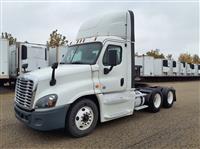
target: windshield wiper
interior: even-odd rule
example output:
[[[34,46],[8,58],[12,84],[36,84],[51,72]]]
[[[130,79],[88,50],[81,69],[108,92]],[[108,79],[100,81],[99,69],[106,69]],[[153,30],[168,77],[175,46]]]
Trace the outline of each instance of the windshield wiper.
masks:
[[[59,63],[62,64],[66,64],[68,63],[62,62]]]
[[[74,61],[76,62],[72,62],[69,64],[85,64],[82,62]]]

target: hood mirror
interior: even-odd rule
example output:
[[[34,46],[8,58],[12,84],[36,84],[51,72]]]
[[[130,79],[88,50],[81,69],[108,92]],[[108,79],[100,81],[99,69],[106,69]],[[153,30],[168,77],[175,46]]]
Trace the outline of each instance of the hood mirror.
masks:
[[[22,64],[22,67],[24,70],[25,73],[27,68],[28,68],[28,64],[26,63],[24,64]]]
[[[55,69],[57,69],[58,65],[57,61],[56,63],[52,64],[51,69],[52,67],[52,76],[50,82],[50,86],[54,86],[56,84],[55,73]]]

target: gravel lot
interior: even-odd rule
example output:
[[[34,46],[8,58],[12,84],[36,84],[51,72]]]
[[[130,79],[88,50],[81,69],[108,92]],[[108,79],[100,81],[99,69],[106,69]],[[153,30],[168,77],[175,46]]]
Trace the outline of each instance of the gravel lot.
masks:
[[[94,148],[92,149],[101,148],[126,148],[124,149],[140,148],[200,148],[200,81],[193,81],[191,82],[183,82],[161,83],[156,83],[156,85],[169,86],[173,86],[177,92],[177,101],[171,109],[163,109],[158,113],[153,114],[146,111],[145,110],[136,112],[134,115],[101,124],[100,123],[91,135],[77,139],[71,138],[65,134],[63,130],[59,130],[47,132],[40,132],[29,128],[24,125],[15,118],[13,108],[13,104],[14,90],[7,88],[0,88],[0,138],[0,149],[9,148],[71,148]]]

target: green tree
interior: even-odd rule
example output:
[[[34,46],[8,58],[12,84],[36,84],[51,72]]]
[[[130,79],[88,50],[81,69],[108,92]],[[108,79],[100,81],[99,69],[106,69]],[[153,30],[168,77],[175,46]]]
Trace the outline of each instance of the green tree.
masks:
[[[15,44],[17,41],[17,39],[13,37],[10,33],[5,32],[5,33],[2,32],[1,38],[4,39],[8,39],[9,43],[9,45]]]
[[[68,42],[68,41],[65,36],[64,36],[57,32],[59,31],[57,29],[53,31],[50,35],[49,41],[47,41],[47,44],[49,47],[56,48],[56,60],[58,63],[58,50],[59,46],[62,46],[67,44]]]
[[[147,56],[151,56],[155,58],[165,58],[164,54],[159,52],[161,50],[158,49],[154,49],[156,50],[151,50],[147,52],[146,53]]]

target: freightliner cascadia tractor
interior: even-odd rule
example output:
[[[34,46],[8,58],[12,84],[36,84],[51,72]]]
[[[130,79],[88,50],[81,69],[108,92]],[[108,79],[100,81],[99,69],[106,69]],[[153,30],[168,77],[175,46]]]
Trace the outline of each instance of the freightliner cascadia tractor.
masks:
[[[81,137],[91,133],[94,129],[98,122],[104,122],[116,119],[122,117],[132,115],[135,110],[140,110],[146,108],[152,112],[158,112],[161,107],[170,108],[176,100],[175,90],[173,88],[161,87],[136,87],[135,78],[135,63],[134,58],[135,50],[134,48],[135,44],[134,15],[131,10],[126,12],[118,12],[96,17],[84,23],[80,28],[77,36],[77,40],[69,45],[65,55],[61,63],[55,63],[50,67],[30,72],[19,76],[17,80],[15,94],[15,105],[14,103],[15,114],[17,118],[31,128],[44,131],[62,128],[65,128],[67,133],[74,137]]]

